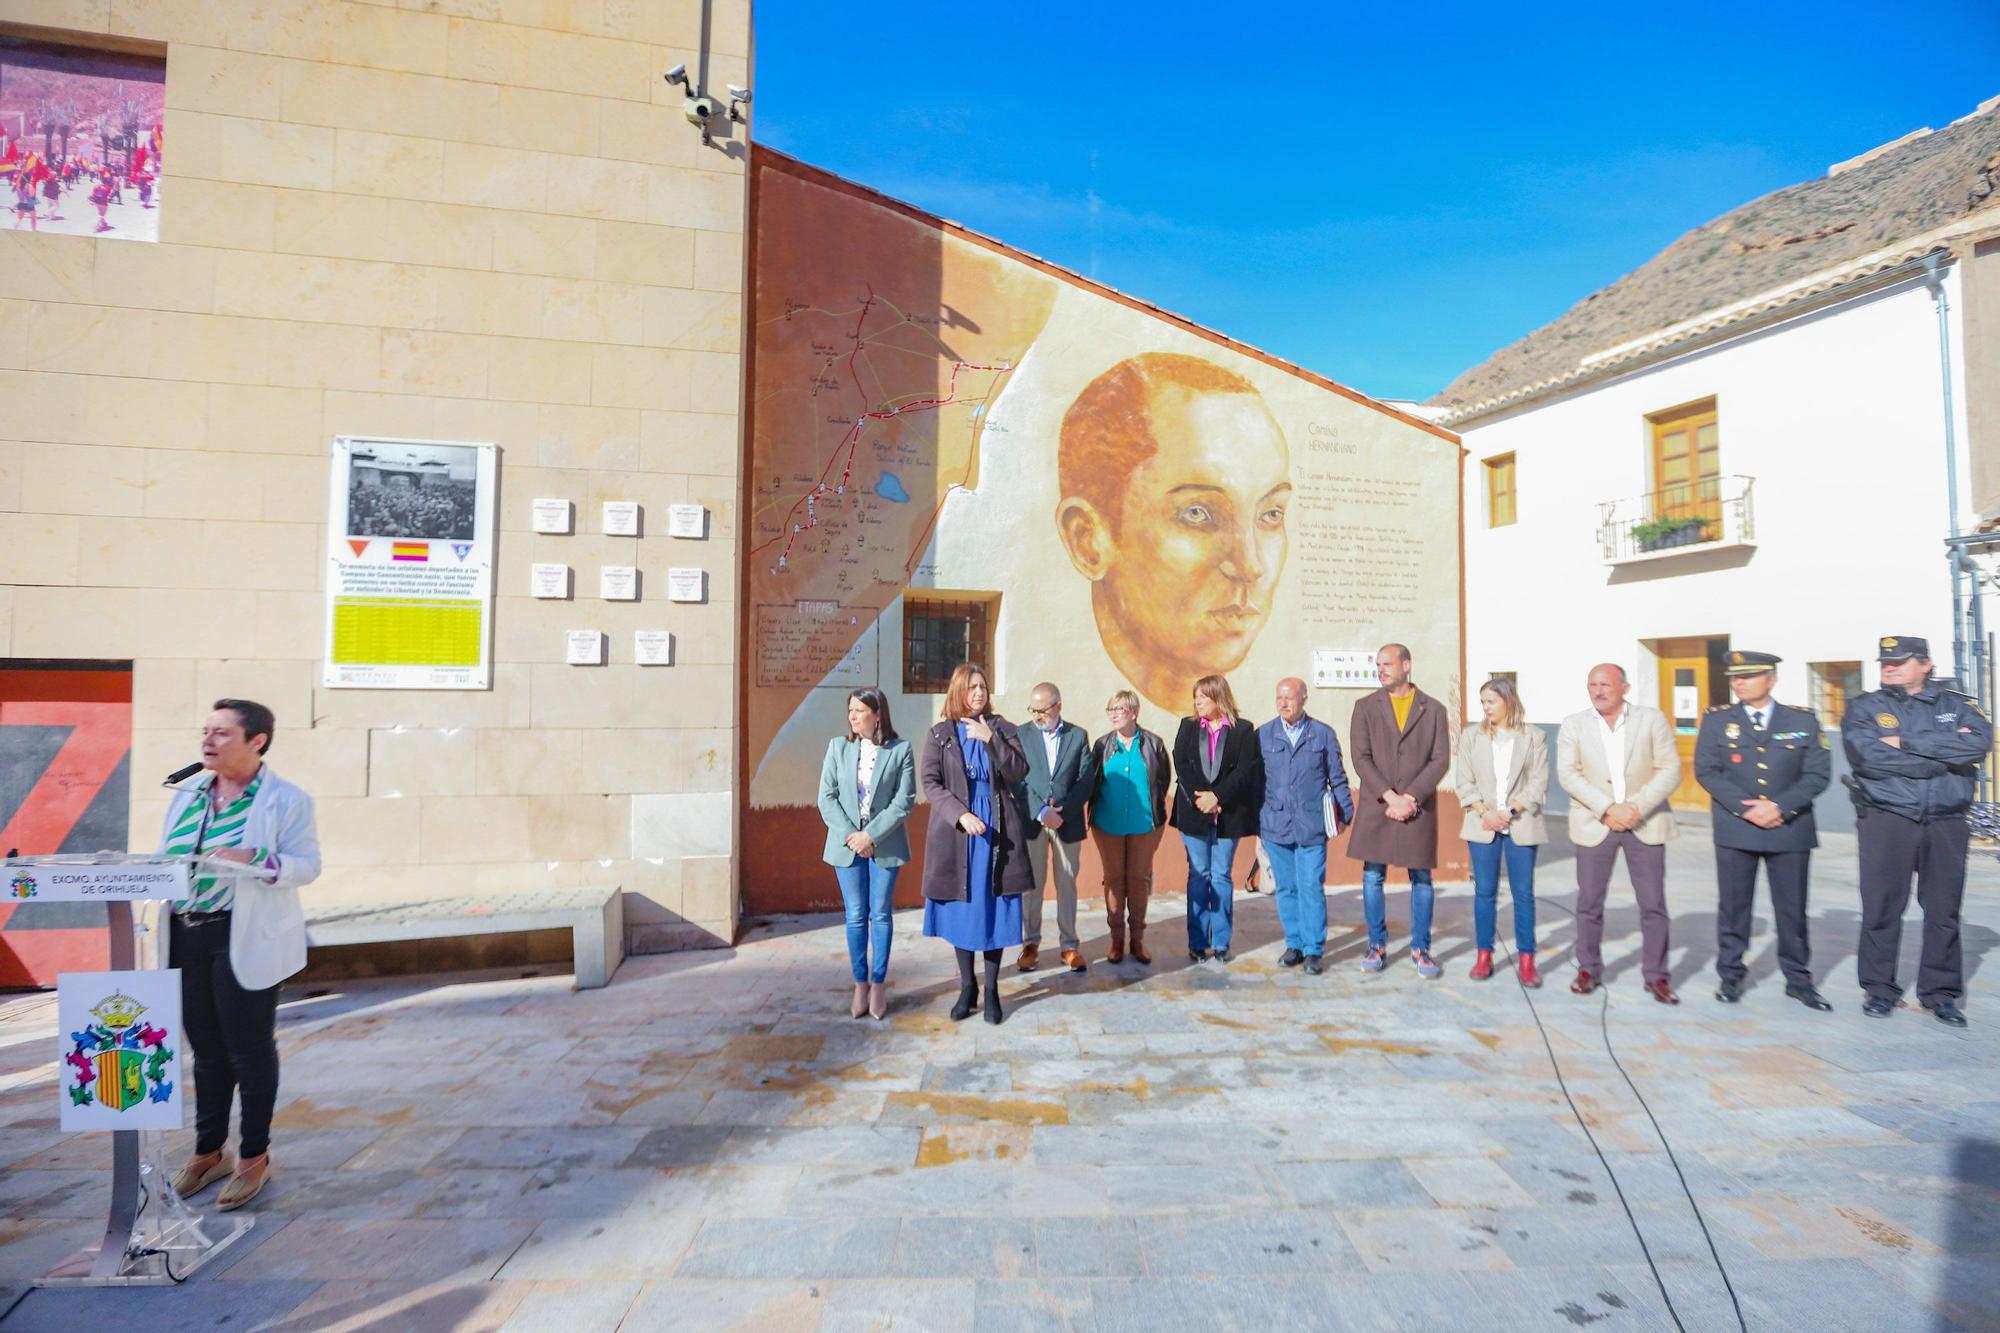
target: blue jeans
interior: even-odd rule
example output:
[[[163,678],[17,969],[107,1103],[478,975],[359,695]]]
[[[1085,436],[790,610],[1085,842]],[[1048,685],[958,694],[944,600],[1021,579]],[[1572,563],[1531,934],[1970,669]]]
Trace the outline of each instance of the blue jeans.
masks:
[[[894,885],[901,866],[884,867],[872,858],[857,857],[851,865],[835,869],[845,911],[845,925],[853,979],[857,983],[886,981],[892,934],[891,904]],[[868,967],[872,951],[873,968]]]
[[[1516,953],[1527,954],[1535,952],[1535,907],[1533,883],[1538,847],[1518,845],[1508,834],[1496,833],[1490,843],[1468,843],[1475,893],[1475,940],[1477,949],[1492,950],[1495,938],[1497,897],[1501,866],[1504,860],[1513,910]]]
[[[1182,837],[1188,861],[1187,906],[1187,931],[1190,950],[1224,952],[1230,948],[1233,918],[1233,887],[1231,877],[1236,839],[1219,837],[1211,828],[1199,836],[1183,831]]]
[[[1291,846],[1266,840],[1263,845],[1270,862],[1275,883],[1274,898],[1287,946],[1310,957],[1322,956],[1327,918],[1324,885],[1327,846],[1323,843]]]
[[[1385,948],[1387,941],[1385,906],[1385,883],[1387,867],[1384,863],[1364,863],[1363,887],[1364,911],[1370,947]],[[1410,868],[1408,872],[1411,888],[1411,947],[1413,951],[1429,951],[1434,895],[1431,870],[1425,868]]]

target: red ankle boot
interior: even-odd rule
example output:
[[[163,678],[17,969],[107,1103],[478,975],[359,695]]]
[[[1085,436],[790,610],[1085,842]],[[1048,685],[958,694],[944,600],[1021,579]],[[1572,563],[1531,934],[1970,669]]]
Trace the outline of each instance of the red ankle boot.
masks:
[[[1518,954],[1518,970],[1520,982],[1523,986],[1530,988],[1540,988],[1542,983],[1536,968],[1533,953]]]
[[[1493,975],[1493,951],[1489,949],[1479,949],[1476,953],[1476,957],[1469,974],[1472,980],[1487,980]]]

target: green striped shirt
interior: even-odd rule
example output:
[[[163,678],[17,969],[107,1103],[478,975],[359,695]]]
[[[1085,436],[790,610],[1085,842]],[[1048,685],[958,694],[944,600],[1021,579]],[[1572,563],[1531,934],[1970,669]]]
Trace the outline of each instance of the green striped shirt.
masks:
[[[242,793],[224,809],[212,812],[214,775],[209,775],[167,839],[166,852],[170,855],[191,855],[198,846],[203,853],[221,848],[241,846],[249,810],[261,784],[262,766]],[[212,912],[232,909],[234,896],[234,876],[197,876],[192,880],[190,897],[173,904],[173,910],[184,912]]]

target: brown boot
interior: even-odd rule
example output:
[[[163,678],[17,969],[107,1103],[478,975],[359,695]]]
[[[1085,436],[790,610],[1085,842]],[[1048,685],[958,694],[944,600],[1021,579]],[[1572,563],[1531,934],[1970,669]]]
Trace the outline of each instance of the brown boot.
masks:
[[[1109,940],[1106,956],[1106,962],[1113,964],[1121,962],[1125,955],[1125,947],[1123,935],[1115,932]]]
[[[1134,927],[1131,932],[1130,943],[1131,956],[1142,965],[1149,965],[1152,959],[1144,944],[1144,932],[1142,927]]]

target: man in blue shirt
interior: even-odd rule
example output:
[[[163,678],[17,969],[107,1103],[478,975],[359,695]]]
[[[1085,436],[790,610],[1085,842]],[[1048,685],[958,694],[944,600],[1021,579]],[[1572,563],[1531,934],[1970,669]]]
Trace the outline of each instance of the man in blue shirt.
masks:
[[[1265,793],[1260,815],[1260,838],[1272,867],[1277,907],[1288,947],[1279,962],[1287,968],[1303,964],[1307,973],[1321,975],[1326,921],[1324,882],[1328,829],[1323,805],[1329,793],[1343,825],[1352,822],[1354,811],[1339,743],[1331,726],[1305,715],[1306,685],[1299,677],[1279,681],[1276,692],[1276,717],[1257,730],[1265,773]]]

